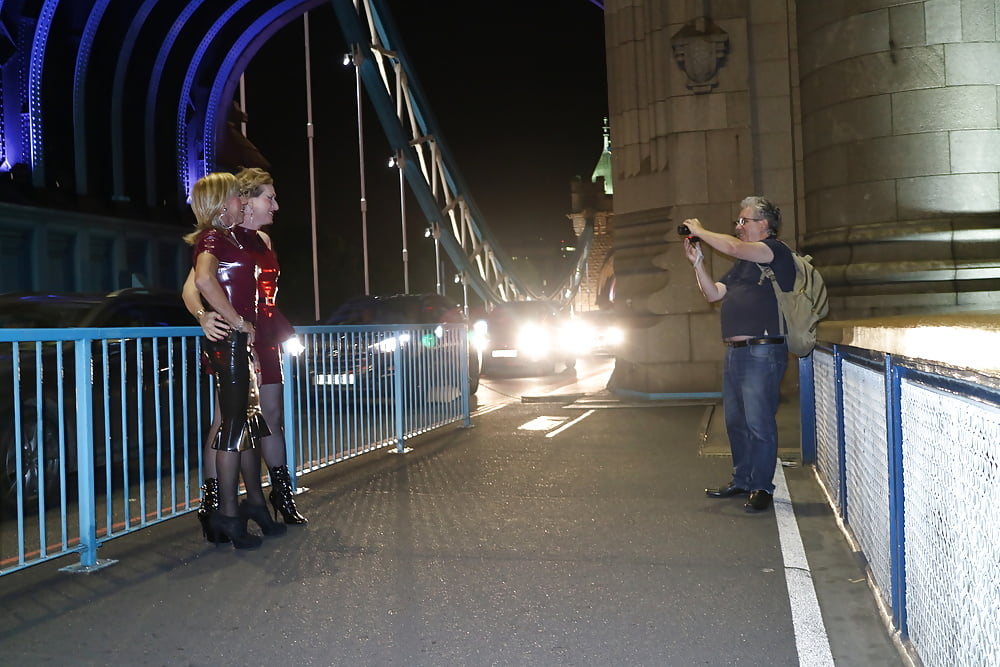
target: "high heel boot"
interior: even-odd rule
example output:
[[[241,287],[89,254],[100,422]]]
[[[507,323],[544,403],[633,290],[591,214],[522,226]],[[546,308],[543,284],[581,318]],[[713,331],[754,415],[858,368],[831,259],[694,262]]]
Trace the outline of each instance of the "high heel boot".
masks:
[[[286,464],[269,468],[269,473],[272,489],[269,494],[269,499],[274,511],[275,520],[279,512],[283,515],[284,523],[293,525],[306,523],[307,519],[298,512],[293,495],[289,470]]]
[[[287,529],[286,525],[272,520],[271,515],[265,505],[260,505],[252,504],[247,501],[243,501],[239,507],[240,517],[244,522],[250,519],[257,523],[264,536],[271,536],[282,535],[286,533]]]
[[[251,549],[260,548],[263,539],[256,535],[249,534],[246,529],[247,525],[246,519],[236,516],[227,516],[218,511],[211,514],[209,521],[210,527],[217,533],[227,536],[236,549]]]
[[[219,483],[217,478],[206,478],[201,488],[203,493],[201,505],[197,511],[197,515],[202,528],[203,535],[208,542],[217,543],[225,543],[229,542],[229,538],[224,535],[217,532],[210,526],[210,519],[211,515],[219,510]]]

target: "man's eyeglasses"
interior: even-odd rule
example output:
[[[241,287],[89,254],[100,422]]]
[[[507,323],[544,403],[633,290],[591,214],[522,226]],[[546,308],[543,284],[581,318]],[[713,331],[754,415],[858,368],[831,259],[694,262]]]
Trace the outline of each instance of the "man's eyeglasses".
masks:
[[[749,221],[763,221],[767,219],[763,218],[744,218],[742,217],[733,222],[738,226],[743,226]]]

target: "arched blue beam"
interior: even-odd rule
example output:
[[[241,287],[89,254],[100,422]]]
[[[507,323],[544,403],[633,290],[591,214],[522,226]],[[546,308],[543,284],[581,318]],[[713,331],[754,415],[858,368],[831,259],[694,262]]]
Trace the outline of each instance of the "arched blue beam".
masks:
[[[21,107],[19,100],[24,83],[21,71],[30,54],[25,53],[20,47],[16,31],[12,36],[6,27],[17,28],[16,22],[21,18],[21,0],[0,0],[0,34],[14,45],[14,52],[4,67],[0,68],[0,125],[0,141],[3,145],[0,149],[0,170],[7,172],[17,162],[27,162],[25,155],[25,145],[21,120]]]
[[[73,99],[73,118],[76,194],[85,196],[88,192],[86,125],[86,79],[93,42],[99,25],[111,0],[96,0],[91,10],[84,28],[77,54],[74,76]]]
[[[459,173],[452,171],[451,167],[457,164],[434,116],[426,95],[410,64],[409,56],[399,36],[400,32],[383,0],[370,0],[375,28],[383,45],[391,51],[396,53],[406,74],[410,97],[413,102],[413,113],[422,135],[433,136],[438,149],[442,157],[442,168],[444,176],[453,192],[460,194],[469,210],[472,225],[481,238],[491,246],[495,255],[503,257],[509,257],[498,240],[487,225],[481,223],[486,220],[472,197],[470,190]],[[519,291],[525,294],[533,293],[515,274],[510,276]],[[417,178],[423,179],[422,174],[417,170]]]
[[[199,159],[197,147],[189,145],[190,126],[198,124],[198,117],[203,116],[204,110],[199,110],[191,98],[191,92],[196,78],[211,44],[226,25],[251,0],[236,0],[211,25],[196,48],[186,72],[177,101],[176,126],[177,135],[176,148],[177,167],[179,179],[178,201],[184,201],[194,181],[204,173],[204,155]]]
[[[444,220],[444,216],[419,167],[415,153],[409,143],[409,138],[396,115],[395,107],[372,58],[364,58],[360,65],[360,73],[371,101],[391,147],[406,156],[404,173],[419,204],[428,220],[437,223],[442,231],[440,243],[453,262],[465,275],[469,283],[484,301],[493,301],[492,289],[472,265],[460,244],[451,232],[451,226]],[[357,11],[351,0],[331,0],[345,38],[349,44],[370,45],[371,35],[362,23]],[[373,8],[372,21],[377,24],[376,29],[383,46],[392,44],[406,73],[411,92],[417,87],[416,80],[411,71],[406,67],[405,55],[398,52],[399,43],[394,26],[388,20],[388,12],[383,5]],[[422,109],[420,117],[427,126],[428,110]],[[468,197],[468,190],[455,189],[463,198]],[[519,283],[517,287],[525,293],[531,293]],[[482,235],[483,230],[477,227],[476,231]],[[435,140],[440,139],[439,134],[434,134]],[[417,106],[421,98],[413,102]]]
[[[44,135],[42,108],[42,83],[44,67],[45,53],[53,19],[59,0],[45,0],[36,23],[32,44],[29,66],[28,92],[29,142],[33,185],[37,188],[43,188],[45,184]]]
[[[145,0],[133,17],[126,34],[116,65],[111,98],[111,142],[112,164],[112,200],[121,201],[127,198],[125,191],[125,165],[123,115],[124,91],[128,69],[138,37],[150,14],[159,0]]]
[[[219,132],[223,129],[228,108],[235,93],[241,75],[264,43],[280,29],[306,12],[324,3],[327,0],[284,0],[257,19],[244,31],[229,50],[213,82],[205,108],[205,118],[202,130],[202,141],[204,148],[204,169],[206,173],[215,167],[215,142]],[[188,164],[194,164],[195,156],[189,153]],[[189,150],[196,150],[195,146],[189,146]]]
[[[191,0],[174,22],[160,48],[150,76],[144,108],[144,145],[147,205],[151,208],[155,207],[157,194],[156,177],[155,122],[160,81],[172,48],[187,22],[205,0]]]
[[[412,69],[407,52],[399,36],[400,32],[383,0],[370,0],[373,22],[381,43],[397,55],[407,77],[407,81],[414,117],[423,136],[433,136],[440,154],[443,174],[452,192],[461,195],[469,211],[469,221],[479,238],[490,246],[494,255],[498,257],[510,257],[488,226],[483,223],[485,218],[472,197],[471,192],[459,173],[450,168],[458,163],[452,156],[450,149],[440,130],[419,80]],[[443,225],[448,232],[442,234],[442,243],[452,260],[464,272],[469,273],[468,258],[458,241],[451,234],[449,225]],[[426,190],[434,209],[438,210],[438,204],[428,189],[422,173],[415,166],[412,170],[408,169],[407,177],[419,201],[421,188]],[[521,293],[535,296],[530,288],[513,272],[508,271],[508,277]],[[457,261],[449,246],[455,249],[461,261]],[[477,289],[483,299],[489,302],[490,298]]]

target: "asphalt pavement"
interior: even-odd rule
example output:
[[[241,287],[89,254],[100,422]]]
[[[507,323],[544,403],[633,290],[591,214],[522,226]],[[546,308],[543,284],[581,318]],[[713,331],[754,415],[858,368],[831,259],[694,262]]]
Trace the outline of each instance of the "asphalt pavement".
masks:
[[[786,438],[796,438],[797,405],[782,405],[783,477],[792,501],[763,514],[745,514],[742,499],[706,499],[704,488],[728,481],[729,464],[710,402],[621,400],[606,394],[567,395],[515,403],[474,416],[472,428],[448,427],[412,440],[408,454],[373,453],[303,477],[299,507],[311,522],[265,542],[259,551],[238,551],[205,543],[193,514],[107,543],[98,555],[119,563],[87,575],[59,572],[68,562],[48,563],[0,578],[0,663],[7,665],[644,665],[814,665],[906,665],[877,610],[860,561],[839,529],[810,468],[799,465]],[[793,511],[805,558],[791,561],[779,538],[779,522]],[[802,584],[816,593],[821,641],[802,632]]]

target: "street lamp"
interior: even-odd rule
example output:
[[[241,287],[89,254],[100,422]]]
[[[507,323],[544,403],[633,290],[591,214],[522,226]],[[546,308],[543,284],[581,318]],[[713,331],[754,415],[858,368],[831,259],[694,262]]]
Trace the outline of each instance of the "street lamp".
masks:
[[[406,217],[404,172],[406,161],[405,156],[401,150],[388,159],[388,167],[397,167],[399,175],[400,207],[401,215],[402,249],[402,256],[404,279],[404,294],[409,294],[408,259],[407,238]]]
[[[432,222],[425,231],[425,238],[429,238],[433,237],[434,241],[436,277],[436,294],[443,294],[441,280],[441,265],[439,248],[440,230],[438,223]]]
[[[370,283],[368,245],[367,210],[365,168],[363,130],[360,66],[363,62],[364,56],[360,49],[359,45],[355,44],[351,46],[351,52],[345,54],[343,64],[347,66],[353,64],[355,69],[358,138],[360,186],[360,207],[362,223],[364,276],[365,294],[370,295]]]
[[[463,272],[454,276],[454,282],[457,284],[461,282],[463,294],[463,311],[465,316],[468,317],[467,285],[467,275]]]

